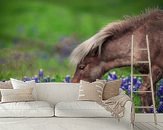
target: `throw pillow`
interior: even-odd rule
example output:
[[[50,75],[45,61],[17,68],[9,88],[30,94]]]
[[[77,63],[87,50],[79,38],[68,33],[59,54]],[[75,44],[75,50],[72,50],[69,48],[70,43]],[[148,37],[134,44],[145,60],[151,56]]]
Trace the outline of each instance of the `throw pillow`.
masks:
[[[29,101],[33,101],[34,99],[32,95],[32,92],[33,88],[29,88],[31,87],[24,89],[1,89],[2,100],[1,101],[2,103],[11,102],[20,102]]]
[[[121,85],[122,80],[112,80],[114,81],[110,81],[106,82],[106,84],[104,88],[103,95],[103,100],[106,100],[112,97],[119,95],[119,89]]]
[[[13,89],[10,79],[9,81],[5,81],[5,82],[0,81],[0,89]],[[1,100],[1,92],[0,94],[0,102]]]
[[[36,88],[36,84],[34,80],[24,82],[24,81],[19,80],[11,78],[10,80],[11,80],[12,85],[14,89],[25,89],[29,87],[33,88],[33,92],[32,93],[35,100],[37,100],[37,93]]]
[[[102,100],[102,97],[103,89],[105,85],[106,81],[103,81],[101,80],[90,83],[82,80],[80,82],[79,95],[78,100],[82,100],[93,101],[97,101],[97,102]]]
[[[13,89],[10,79],[9,81],[5,81],[5,82],[0,81],[0,89]]]

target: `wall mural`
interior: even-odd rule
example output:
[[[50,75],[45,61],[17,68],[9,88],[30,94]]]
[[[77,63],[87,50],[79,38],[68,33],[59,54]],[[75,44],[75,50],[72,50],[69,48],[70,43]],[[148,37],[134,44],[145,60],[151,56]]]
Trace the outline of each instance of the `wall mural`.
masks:
[[[0,2],[0,55],[0,81],[6,81],[12,78],[22,79],[24,81],[34,80],[38,83],[43,82],[65,82],[69,83],[74,82],[79,82],[81,79],[89,81],[93,81],[100,78],[110,80],[122,79],[121,88],[130,96],[130,87],[131,83],[130,70],[131,35],[134,34],[136,47],[145,47],[145,35],[149,34],[149,39],[154,80],[157,111],[159,113],[163,113],[163,84],[162,75],[163,65],[161,59],[163,56],[162,44],[163,24],[163,10],[162,12],[163,5],[162,1],[154,1],[150,2],[147,0],[141,1],[128,2],[124,3],[123,0],[119,0],[115,3],[114,0],[100,2],[91,0],[86,3],[82,0],[74,1],[76,0],[65,1],[55,0],[41,1],[23,0],[25,1],[16,0],[10,1],[6,0]],[[147,91],[149,87],[149,80],[146,78],[138,77],[134,77],[134,90],[142,89]],[[134,94],[135,98],[134,99],[135,104],[140,105],[140,104],[151,105],[150,98],[149,100],[150,95],[144,93],[144,98],[141,98],[140,94]],[[146,64],[141,65],[135,64],[135,73],[149,73]],[[134,53],[137,60],[141,59],[145,60],[147,55],[144,51],[143,53]],[[152,108],[145,111],[146,112],[153,112]],[[135,109],[138,112],[144,112],[144,111]],[[153,8],[157,6],[159,8]],[[128,16],[124,18],[127,14]]]

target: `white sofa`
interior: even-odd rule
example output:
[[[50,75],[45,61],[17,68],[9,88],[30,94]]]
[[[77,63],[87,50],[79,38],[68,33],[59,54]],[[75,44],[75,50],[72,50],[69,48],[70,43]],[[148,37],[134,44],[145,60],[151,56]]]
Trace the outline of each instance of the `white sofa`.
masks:
[[[131,125],[131,110],[132,104],[129,100],[125,106],[125,111],[124,116],[119,122],[114,118],[112,117],[110,112],[106,111],[103,107],[94,102],[84,101],[77,101],[78,95],[79,84],[75,83],[39,83],[36,85],[37,97],[38,101],[28,103],[15,104],[15,109],[23,109],[20,113],[16,113],[14,109],[10,111],[6,117],[5,111],[5,110],[9,108],[8,106],[5,108],[4,104],[0,104],[0,130],[88,130],[92,129],[97,130],[119,130],[117,129],[125,130],[129,130]],[[18,106],[20,105],[26,108],[26,104],[27,105],[29,109],[25,110],[21,107]],[[119,93],[123,93],[122,91]]]

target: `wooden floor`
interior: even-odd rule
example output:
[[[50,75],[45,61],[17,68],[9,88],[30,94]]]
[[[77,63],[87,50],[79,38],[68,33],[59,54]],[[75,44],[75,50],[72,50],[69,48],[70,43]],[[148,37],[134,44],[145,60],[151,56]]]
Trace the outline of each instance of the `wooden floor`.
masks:
[[[163,130],[163,121],[161,124],[160,122],[156,125],[152,122],[136,122],[134,128],[134,130]]]

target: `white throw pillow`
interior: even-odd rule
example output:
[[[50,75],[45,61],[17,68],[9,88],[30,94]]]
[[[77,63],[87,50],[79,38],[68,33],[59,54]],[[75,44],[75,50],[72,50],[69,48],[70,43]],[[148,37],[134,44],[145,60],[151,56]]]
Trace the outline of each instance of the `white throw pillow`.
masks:
[[[37,100],[37,93],[36,88],[36,84],[34,80],[24,82],[24,81],[19,80],[11,78],[10,79],[14,90],[15,89],[23,89],[29,87],[33,88],[33,90],[32,94],[35,100]]]

